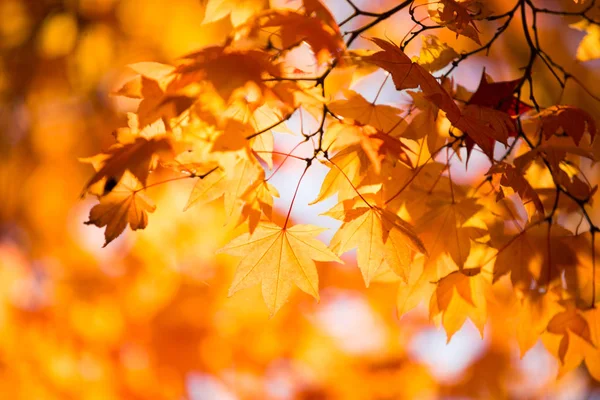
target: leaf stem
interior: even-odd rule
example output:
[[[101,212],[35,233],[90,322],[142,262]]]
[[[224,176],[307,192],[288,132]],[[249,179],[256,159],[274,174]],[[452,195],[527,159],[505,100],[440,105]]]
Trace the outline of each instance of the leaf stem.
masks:
[[[302,181],[305,175],[312,163],[311,159],[307,160],[307,164],[299,180],[297,185],[292,199],[290,205],[285,221],[283,227],[284,231],[286,229],[291,213],[293,206],[295,201]]]

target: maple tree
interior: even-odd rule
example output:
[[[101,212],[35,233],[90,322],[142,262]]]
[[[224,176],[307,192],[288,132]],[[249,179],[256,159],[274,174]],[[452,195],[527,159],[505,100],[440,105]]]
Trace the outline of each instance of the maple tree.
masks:
[[[17,19],[4,45],[13,52],[15,76],[27,75],[34,89],[11,92],[11,98],[27,97],[25,126],[36,123],[46,101],[60,93],[53,81],[75,74],[66,86],[94,99],[93,87],[102,87],[113,106],[91,99],[77,117],[32,128],[31,139],[21,146],[18,132],[6,136],[7,158],[0,165],[3,205],[2,222],[20,218],[33,243],[30,251],[0,241],[5,282],[29,282],[30,292],[57,293],[52,308],[41,297],[17,298],[11,285],[1,291],[12,329],[0,343],[2,358],[23,358],[14,346],[27,323],[37,327],[22,339],[54,362],[5,372],[10,377],[44,376],[50,388],[15,388],[22,396],[56,398],[78,396],[77,379],[97,382],[97,397],[179,398],[192,371],[206,371],[228,382],[242,399],[267,396],[248,380],[268,375],[266,366],[277,357],[310,364],[310,375],[295,366],[287,366],[294,398],[415,398],[449,396],[506,398],[544,396],[534,388],[521,393],[507,383],[517,375],[511,359],[514,346],[523,358],[541,341],[554,360],[559,379],[584,369],[591,388],[600,380],[599,296],[600,215],[596,206],[598,183],[600,90],[595,84],[599,54],[600,6],[595,0],[512,0],[383,1],[377,7],[356,1],[203,0],[188,3],[176,20],[197,6],[199,18],[189,22],[205,34],[174,51],[172,45],[189,36],[178,22],[159,40],[148,21],[147,48],[138,47],[132,26],[145,20],[134,2],[100,5],[78,5],[77,17],[40,10],[41,20],[22,24],[22,32],[40,32],[41,40],[20,39]],[[336,290],[361,293],[373,314],[386,321],[386,332],[402,327],[401,340],[369,355],[329,345],[316,321],[334,301]],[[488,344],[484,353],[455,381],[439,380],[410,354],[407,343],[432,322],[442,327],[448,343],[471,323]],[[82,188],[87,224],[103,229],[103,250],[88,250],[69,235],[36,224],[64,207],[60,193],[17,213],[38,191],[75,193]],[[133,36],[122,40],[127,56],[117,62],[110,85],[103,81],[96,62],[84,62],[121,29]],[[38,132],[58,132],[66,126],[82,126],[92,108],[96,127],[89,142],[69,158],[73,164],[57,164],[82,135],[67,130],[68,140],[48,139]],[[547,23],[578,37],[576,47],[554,50]],[[19,71],[38,52],[48,59],[52,80],[37,71]],[[321,219],[307,220],[301,210],[328,205]],[[38,152],[34,173],[22,167],[31,148]],[[35,261],[53,257],[61,261],[41,273]],[[187,262],[216,265],[204,276]],[[329,240],[323,236],[325,220],[337,222]],[[16,177],[35,176],[25,188],[13,186]],[[120,29],[106,33],[113,17],[124,20]],[[135,231],[126,247],[118,239],[128,228]],[[268,336],[259,336],[253,328],[266,320]],[[77,183],[63,177],[68,169],[79,170]],[[227,379],[227,368],[233,364],[243,372]],[[354,392],[340,382],[364,381]],[[255,286],[264,305],[247,293]],[[82,265],[101,257],[100,268]],[[14,1],[10,13],[26,15]],[[43,274],[53,277],[46,292]],[[152,47],[164,39],[162,53]],[[120,50],[105,53],[107,61]],[[425,319],[414,312],[424,307]]]
[[[224,46],[207,47],[180,59],[174,66],[148,62],[131,66],[140,75],[125,84],[116,94],[142,100],[126,134],[135,142],[121,140],[105,153],[86,189],[101,183],[100,204],[93,209],[88,223],[104,226],[107,245],[129,225],[133,229],[144,228],[154,207],[137,197],[139,188],[116,197],[125,170],[141,185],[147,185],[148,172],[160,166],[173,172],[175,178],[197,179],[188,207],[225,197],[225,209],[236,225],[250,230],[223,248],[223,252],[242,257],[229,293],[260,283],[267,307],[274,312],[284,305],[294,285],[318,299],[318,275],[312,260],[341,262],[331,251],[340,255],[354,248],[366,286],[389,269],[407,286],[414,263],[423,263],[422,272],[431,286],[430,315],[440,314],[449,339],[469,317],[482,331],[487,319],[486,295],[493,283],[508,272],[519,301],[541,291],[560,291],[561,300],[578,302],[578,309],[568,308],[578,327],[569,331],[593,344],[583,312],[596,306],[595,250],[598,227],[586,211],[598,186],[589,181],[580,165],[587,159],[593,163],[598,156],[595,119],[581,108],[565,105],[541,106],[535,98],[533,66],[543,62],[564,88],[568,79],[577,79],[549,57],[540,44],[537,30],[528,25],[544,14],[560,14],[520,0],[506,14],[497,15],[482,2],[445,0],[427,5],[429,24],[424,24],[415,1],[406,1],[383,13],[367,13],[349,1],[354,13],[338,25],[327,7],[316,0],[306,0],[296,9],[262,9],[255,3],[242,14],[226,2],[210,0],[207,9],[206,22],[231,14],[234,27]],[[275,191],[264,173],[273,167],[272,154],[277,154],[272,132],[302,109],[321,122],[315,131],[301,134],[298,143],[313,140],[314,156],[303,158],[306,164],[283,224],[273,223],[272,207]],[[510,81],[494,82],[483,71],[478,89],[471,95],[464,89],[460,99],[451,74],[470,56],[489,48],[518,13],[522,16],[523,32],[531,53],[522,75]],[[330,249],[313,237],[320,228],[293,224],[289,218],[304,175],[314,162],[324,162],[330,169],[316,202],[337,194],[339,204],[326,214],[344,222],[331,241]],[[415,100],[410,114],[399,108],[368,101],[358,93],[346,91],[342,101],[326,87],[337,68],[354,69],[345,86],[379,67],[388,73],[397,91],[409,91]],[[415,25],[399,44],[376,37],[370,39],[378,48],[361,53],[349,47],[371,27],[406,9]],[[467,164],[475,148],[486,154],[490,167],[479,186],[471,187],[453,182],[450,165],[454,157]],[[412,60],[406,53],[407,47],[422,31],[444,27],[471,40],[480,47],[460,54],[434,36],[425,37],[420,56]],[[591,252],[590,293],[583,294],[582,281],[560,278],[573,274],[578,262],[571,253]],[[555,328],[559,313],[548,323],[547,332],[565,335],[558,351],[562,363],[570,349],[566,327]],[[494,36],[483,44],[477,24],[504,19]],[[363,27],[342,34],[341,27],[361,15],[375,18]],[[289,59],[294,52],[314,59],[314,71],[306,71]],[[415,181],[424,169],[440,165],[426,189]],[[576,15],[590,27],[596,27],[592,2]],[[563,215],[579,215],[582,221],[574,232],[559,223]],[[554,193],[546,193],[529,172],[551,179]],[[447,120],[450,127],[447,135],[435,125]],[[258,123],[265,114],[275,123]],[[291,151],[277,168],[295,154]],[[592,46],[586,38],[580,48]]]

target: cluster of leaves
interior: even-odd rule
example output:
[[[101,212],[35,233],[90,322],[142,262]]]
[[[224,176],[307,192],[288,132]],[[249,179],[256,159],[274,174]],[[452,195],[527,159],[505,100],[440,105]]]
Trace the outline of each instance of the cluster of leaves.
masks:
[[[235,10],[230,1],[209,0],[206,22],[229,16],[234,28],[222,45],[203,48],[178,60],[174,65],[147,62],[130,65],[137,75],[117,91],[118,95],[140,100],[138,112],[130,115],[128,127],[116,131],[117,143],[101,154],[87,159],[97,171],[84,188],[101,202],[92,208],[88,223],[105,228],[106,245],[129,227],[143,230],[156,206],[143,193],[149,187],[181,179],[196,179],[186,209],[224,198],[225,213],[233,225],[246,231],[221,250],[241,258],[229,294],[260,283],[265,303],[273,314],[287,301],[294,286],[319,299],[319,279],[315,261],[342,262],[338,257],[355,248],[358,267],[367,286],[372,282],[398,282],[398,311],[402,315],[423,301],[428,302],[431,319],[440,319],[450,339],[468,318],[483,332],[495,291],[510,276],[519,344],[524,354],[545,331],[557,338],[553,352],[568,371],[585,359],[592,375],[599,377],[596,258],[598,226],[588,212],[598,186],[585,175],[600,155],[595,118],[580,108],[563,104],[539,105],[534,92],[534,64],[544,64],[563,89],[569,80],[580,81],[552,59],[540,45],[535,21],[543,13],[580,18],[574,27],[588,32],[577,53],[582,61],[598,57],[596,42],[600,12],[594,1],[584,2],[576,13],[539,8],[529,0],[517,0],[508,13],[496,14],[479,0],[443,0],[421,7],[418,1],[407,0],[382,13],[365,12],[348,0],[354,13],[338,24],[328,9],[317,0],[304,0],[298,7],[268,9],[261,0]],[[478,88],[472,93],[452,80],[452,73],[470,56],[488,50],[513,21],[520,18],[530,54],[519,78],[496,82],[483,71]],[[336,195],[339,203],[325,214],[342,222],[328,247],[315,237],[324,229],[309,225],[294,225],[290,217],[305,174],[317,161],[330,168],[314,204]],[[350,84],[378,70],[384,70],[396,88],[413,100],[406,109],[376,103],[349,89]],[[268,181],[287,160],[295,158],[306,163],[284,219],[278,220],[272,208],[278,190]],[[406,12],[415,24],[399,45],[374,36],[372,50],[349,48],[363,33],[399,12]],[[277,151],[273,131],[287,131],[286,122],[297,115],[316,120],[316,130],[298,135],[298,144],[312,142],[315,154],[306,158]],[[475,184],[461,184],[453,180],[454,165],[469,165],[474,151],[482,151],[490,165]],[[460,54],[437,37],[420,32],[446,28],[475,42],[476,49]],[[423,38],[420,56],[412,59],[404,50],[417,36]],[[358,17],[369,17],[371,22],[343,34],[341,27]],[[501,21],[496,34],[482,41],[480,26]]]

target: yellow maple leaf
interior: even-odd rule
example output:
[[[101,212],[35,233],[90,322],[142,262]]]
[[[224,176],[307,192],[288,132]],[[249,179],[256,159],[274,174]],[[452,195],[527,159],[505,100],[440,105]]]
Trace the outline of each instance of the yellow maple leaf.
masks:
[[[240,290],[261,283],[263,297],[272,316],[281,307],[290,296],[293,286],[297,286],[303,291],[319,299],[317,270],[314,261],[332,261],[343,262],[321,242],[314,237],[326,229],[308,225],[299,225],[283,228],[272,223],[260,223],[253,234],[246,233],[236,238],[219,251],[235,256],[243,257],[237,268],[236,273],[229,291],[229,296]]]
[[[440,40],[437,36],[431,35],[423,35],[422,40],[423,44],[418,59],[418,63],[423,67],[430,72],[434,72],[444,68],[454,60],[459,57],[458,53],[452,48]]]
[[[347,211],[343,215],[333,214],[328,215],[342,219],[344,223],[332,238],[330,248],[339,255],[353,248],[357,248],[357,261],[366,285],[373,279],[384,262],[399,276],[405,281],[408,281],[412,258],[416,252],[426,253],[425,247],[414,231],[411,225],[396,215],[386,210],[376,207],[358,203],[358,205]]]
[[[252,234],[258,225],[262,215],[266,216],[270,221],[272,213],[274,197],[279,197],[279,194],[275,187],[266,181],[264,171],[260,171],[259,178],[248,187],[246,191],[242,194],[241,198],[244,202],[241,215],[238,225],[248,219],[249,232]]]
[[[514,324],[516,331],[516,338],[519,345],[520,353],[521,357],[538,342],[540,336],[546,329],[551,319],[562,310],[558,303],[559,297],[553,290],[546,293],[541,293],[537,291],[527,291],[521,300],[517,300],[517,309],[515,313],[515,320]]]
[[[600,48],[599,44],[600,40],[600,26],[591,23],[585,19],[570,25],[571,28],[586,32],[586,35],[584,36],[577,49],[576,59],[580,61],[588,61],[600,58]]]
[[[434,283],[432,283],[427,275],[423,270],[425,258],[422,258],[414,260],[411,266],[408,282],[400,282],[396,298],[396,303],[398,315],[402,316],[417,306],[423,301],[430,299],[432,294],[436,287]]]
[[[324,200],[338,193],[338,200],[345,200],[354,196],[355,192],[353,187],[359,184],[361,178],[366,172],[366,167],[369,163],[366,155],[358,145],[353,145],[342,150],[325,163],[330,165],[330,169],[325,177],[318,195],[310,204],[314,204]]]
[[[264,180],[264,172],[258,164],[251,162],[247,160],[241,159],[229,170],[218,169],[203,178],[198,180],[191,193],[184,211],[195,205],[205,204],[224,197],[224,205],[225,213],[228,219],[236,221],[242,216],[243,198],[245,193],[258,181]]]
[[[204,24],[215,22],[229,15],[233,26],[238,26],[247,21],[252,16],[267,8],[269,4],[268,0],[208,0],[206,6],[204,18],[202,22]]]
[[[271,170],[273,166],[274,132],[294,134],[282,121],[288,118],[291,114],[292,110],[285,110],[285,113],[278,109],[265,104],[257,108],[246,102],[241,101],[231,105],[223,116],[224,118],[233,119],[250,125],[253,131],[245,137],[249,142],[250,146],[257,156],[265,162]],[[277,92],[277,87],[273,87],[274,91]],[[248,135],[252,138],[247,139]]]
[[[399,136],[405,127],[403,119],[399,116],[402,110],[392,106],[376,104],[369,102],[360,94],[351,90],[345,90],[343,93],[347,100],[337,100],[330,103],[327,107],[337,115],[354,120],[364,125],[369,125],[387,134],[394,136]]]
[[[143,78],[153,81],[158,84],[158,87],[164,91],[169,83],[174,77],[173,73],[175,69],[173,66],[154,62],[138,62],[127,66],[138,74],[138,75],[123,84],[123,86],[114,93],[116,95],[139,99],[143,98],[144,85]]]

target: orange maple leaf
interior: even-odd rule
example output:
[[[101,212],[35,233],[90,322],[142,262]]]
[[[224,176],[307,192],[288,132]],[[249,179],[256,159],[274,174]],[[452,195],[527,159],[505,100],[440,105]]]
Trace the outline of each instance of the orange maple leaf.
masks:
[[[157,155],[168,157],[173,155],[173,147],[170,138],[163,136],[158,136],[148,139],[141,137],[136,138],[134,142],[125,144],[116,144],[109,148],[107,152],[93,157],[80,160],[84,162],[89,162],[99,166],[97,172],[87,183],[84,188],[84,192],[90,188],[91,186],[105,178],[110,179],[113,183],[119,182],[126,170],[130,171],[144,186],[151,168],[153,157]],[[105,186],[103,191],[111,191]]]
[[[263,78],[268,75],[275,76],[280,76],[280,68],[272,62],[268,53],[257,50],[242,50],[225,46],[211,46],[185,56],[175,70],[176,78],[168,85],[167,92],[171,94],[185,93],[187,89],[194,90],[194,86],[204,82],[211,85],[224,102],[230,102],[234,96],[236,98],[255,97],[256,92],[263,96],[271,92]]]
[[[582,339],[593,347],[593,345],[589,324],[582,314],[578,311],[573,302],[568,302],[565,306],[565,310],[555,315],[548,324],[547,330],[550,334],[562,335],[558,350],[558,356],[562,364],[566,364],[568,352],[583,353],[583,349],[579,346],[572,346],[573,338],[573,334]],[[583,358],[583,354],[575,354],[580,362]]]
[[[457,38],[459,34],[470,38],[478,44],[481,44],[478,33],[479,32],[474,22],[469,9],[470,4],[476,2],[472,0],[459,1],[455,0],[441,0],[438,2],[429,3],[429,12],[431,19],[457,33]]]
[[[148,221],[147,212],[153,212],[156,208],[150,199],[139,191],[143,188],[139,181],[130,173],[126,173],[118,184],[111,192],[104,196],[100,197],[100,203],[94,206],[91,210],[89,215],[89,219],[86,224],[91,224],[101,227],[106,226],[105,233],[105,242],[104,247],[121,234],[128,224],[132,230],[144,229],[147,225]]]
[[[490,227],[491,246],[498,249],[494,267],[494,282],[502,276],[510,272],[513,285],[520,290],[530,290],[533,281],[545,286],[549,285],[553,282],[562,280],[563,271],[566,275],[566,279],[570,279],[575,271],[573,267],[576,263],[575,252],[568,246],[569,240],[572,236],[570,232],[558,225],[549,225],[545,223],[536,222],[517,228],[518,233],[514,234],[512,229],[506,228],[503,223]],[[514,225],[518,225],[517,220]]]
[[[544,207],[539,196],[528,180],[523,176],[523,171],[508,164],[501,162],[491,167],[487,174],[499,177],[499,184],[503,186],[512,188],[520,197],[524,204],[531,202],[535,205],[536,210],[542,215],[544,215]],[[499,200],[504,198],[504,193],[499,190],[497,198]]]
[[[483,337],[483,331],[487,317],[487,300],[486,296],[491,288],[491,284],[485,279],[479,268],[475,269],[467,269],[451,273],[439,281],[430,301],[430,318],[442,313],[442,324],[446,331],[448,343],[456,331],[461,328],[467,318],[470,318],[478,329]]]
[[[410,89],[420,87],[430,74],[420,65],[414,62],[397,46],[393,43],[379,38],[374,37],[369,39],[379,46],[382,50],[368,56],[363,57],[363,60],[376,65],[391,73],[393,81],[397,90]]]
[[[282,49],[290,50],[304,42],[310,46],[316,56],[317,61],[320,65],[332,58],[341,60],[346,48],[339,29],[334,21],[320,18],[326,9],[322,6],[316,7],[314,1],[307,5],[305,13],[286,10],[270,10],[260,14],[246,24],[249,31],[249,37],[257,36],[259,32],[275,30]]]
[[[431,208],[428,212],[418,219],[416,225],[430,256],[426,268],[434,279],[440,279],[438,270],[447,271],[457,267],[461,268],[465,265],[471,251],[471,240],[483,236],[484,233],[482,229],[467,225],[468,221],[482,209],[473,199],[467,198],[457,202],[447,199],[432,199],[428,204]],[[448,254],[456,266],[449,266],[442,256]]]
[[[142,62],[131,64],[127,67],[140,74],[124,84],[115,94],[116,95],[142,100],[138,106],[137,116],[141,128],[153,123],[159,119],[163,119],[167,125],[169,119],[177,116],[192,105],[194,99],[185,95],[173,94],[167,94],[166,91],[169,84],[176,78],[175,71],[176,68],[170,65],[153,62]]]

